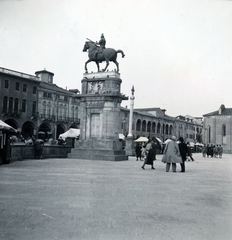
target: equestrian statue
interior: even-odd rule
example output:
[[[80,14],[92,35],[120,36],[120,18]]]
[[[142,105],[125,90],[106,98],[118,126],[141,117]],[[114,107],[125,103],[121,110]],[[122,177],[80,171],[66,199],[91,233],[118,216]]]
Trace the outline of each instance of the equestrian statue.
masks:
[[[116,64],[117,68],[117,72],[119,72],[119,64],[116,59],[117,59],[117,53],[121,53],[122,54],[122,58],[125,56],[123,51],[121,50],[117,50],[110,48],[105,48],[106,41],[103,34],[102,34],[99,42],[95,42],[89,39],[86,39],[89,41],[85,42],[85,44],[83,50],[83,52],[86,52],[88,49],[88,55],[89,59],[88,60],[85,64],[85,69],[86,73],[88,73],[87,66],[88,63],[93,61],[96,63],[98,70],[98,72],[100,72],[99,65],[100,62],[106,61],[106,67],[101,71],[106,71],[107,67],[109,66],[109,62],[112,61]]]

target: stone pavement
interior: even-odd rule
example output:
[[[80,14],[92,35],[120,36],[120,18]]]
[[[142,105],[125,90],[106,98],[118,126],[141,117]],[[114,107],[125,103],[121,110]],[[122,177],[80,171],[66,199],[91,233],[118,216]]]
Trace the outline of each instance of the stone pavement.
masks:
[[[146,170],[141,169],[142,161],[135,161],[135,157],[130,157],[129,161],[117,162],[69,159],[26,160],[0,166],[0,240],[7,240],[107,240],[183,240],[228,240],[232,238],[232,155],[224,154],[222,159],[208,158],[202,158],[201,154],[194,154],[196,162],[186,162],[186,173],[165,172],[165,165],[160,161],[162,156],[158,154],[158,159],[155,163],[156,170],[151,170],[150,166],[146,165]],[[178,163],[178,172],[180,167]]]

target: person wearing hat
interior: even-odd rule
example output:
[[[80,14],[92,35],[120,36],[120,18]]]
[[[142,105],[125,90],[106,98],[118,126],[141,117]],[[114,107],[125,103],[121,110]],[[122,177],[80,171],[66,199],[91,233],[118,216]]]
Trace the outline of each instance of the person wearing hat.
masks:
[[[178,144],[180,153],[182,160],[183,163],[180,163],[181,167],[181,172],[185,172],[185,162],[187,158],[188,150],[187,144],[184,141],[183,137],[180,137],[179,140],[180,143]]]
[[[177,143],[176,142],[176,137],[174,136],[172,136],[172,140],[167,143],[165,148],[164,150],[164,154],[162,158],[162,162],[165,163],[166,163],[166,172],[169,172],[170,168],[171,163],[172,165],[172,171],[175,172],[176,172],[176,163],[183,163],[181,158],[179,148]]]

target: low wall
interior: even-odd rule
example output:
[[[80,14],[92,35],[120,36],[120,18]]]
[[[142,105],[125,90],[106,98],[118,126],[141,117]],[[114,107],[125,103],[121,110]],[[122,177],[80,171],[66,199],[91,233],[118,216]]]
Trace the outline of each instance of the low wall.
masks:
[[[35,151],[34,146],[20,145],[11,145],[10,150],[10,161],[12,162],[25,159],[35,159]],[[71,151],[72,146],[62,145],[64,146],[50,145],[44,145],[43,147],[43,151],[42,158],[67,158],[68,153],[72,152]]]

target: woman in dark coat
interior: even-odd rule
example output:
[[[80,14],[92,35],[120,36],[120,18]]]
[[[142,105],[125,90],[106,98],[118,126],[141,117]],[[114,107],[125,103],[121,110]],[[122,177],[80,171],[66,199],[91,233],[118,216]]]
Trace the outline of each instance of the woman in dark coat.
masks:
[[[187,144],[184,141],[183,137],[180,137],[179,139],[180,143],[178,144],[180,153],[182,159],[182,163],[180,163],[181,167],[181,172],[185,172],[185,162],[187,158],[188,150]]]
[[[151,169],[155,169],[153,163],[155,159],[156,161],[156,145],[153,140],[147,144],[146,147],[146,155],[143,166],[140,168],[143,168],[145,171],[145,164],[150,165],[151,165]]]

